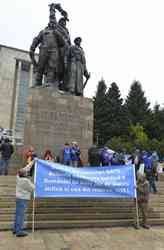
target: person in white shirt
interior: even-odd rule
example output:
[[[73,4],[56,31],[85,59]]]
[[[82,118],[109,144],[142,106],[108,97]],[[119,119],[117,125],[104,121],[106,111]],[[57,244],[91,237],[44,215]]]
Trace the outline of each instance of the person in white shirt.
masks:
[[[34,166],[34,162],[35,161],[31,162],[24,168],[19,170],[18,173],[16,177],[16,209],[14,225],[13,230],[13,234],[16,234],[17,237],[23,237],[28,235],[28,233],[27,232],[23,230],[24,226],[24,221],[25,211],[28,205],[28,201],[31,199],[31,195],[34,190],[34,185],[29,178],[29,175],[30,171]]]

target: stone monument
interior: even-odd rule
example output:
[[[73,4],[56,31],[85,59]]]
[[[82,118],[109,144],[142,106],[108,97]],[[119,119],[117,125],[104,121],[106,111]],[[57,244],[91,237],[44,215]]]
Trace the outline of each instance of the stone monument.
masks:
[[[51,149],[55,155],[58,155],[65,142],[77,141],[81,149],[83,159],[87,160],[87,152],[92,143],[93,133],[93,104],[91,99],[83,97],[83,92],[90,75],[87,70],[84,52],[81,46],[82,39],[79,37],[74,38],[74,45],[71,44],[69,32],[66,26],[66,22],[69,21],[67,12],[62,8],[60,4],[50,4],[50,11],[48,26],[44,29],[34,38],[30,48],[30,57],[34,66],[34,70],[36,74],[35,81],[35,85],[29,92],[27,112],[25,124],[24,138],[25,146],[27,147],[32,145],[40,156],[46,149]],[[37,62],[35,59],[35,50],[39,45],[39,58]],[[61,18],[57,22],[56,15],[56,11],[60,12]],[[85,82],[83,81],[83,77],[85,77]]]
[[[74,41],[75,45],[71,45],[70,37],[68,29],[66,27],[66,23],[68,20],[68,16],[67,12],[63,10],[60,4],[50,4],[50,13],[48,26],[44,29],[34,38],[30,48],[30,57],[34,66],[34,69],[36,73],[36,86],[42,86],[43,82],[43,76],[45,76],[46,82],[46,87],[53,87],[56,91],[61,88],[65,91],[70,94],[77,95],[83,95],[83,91],[87,81],[91,77],[87,70],[85,57],[84,52],[81,46],[80,47],[82,39],[78,36]],[[35,50],[39,45],[39,59],[36,63],[35,56]],[[62,17],[58,22],[56,16],[56,9],[61,13]],[[86,78],[86,82],[83,86],[83,76],[87,77]]]

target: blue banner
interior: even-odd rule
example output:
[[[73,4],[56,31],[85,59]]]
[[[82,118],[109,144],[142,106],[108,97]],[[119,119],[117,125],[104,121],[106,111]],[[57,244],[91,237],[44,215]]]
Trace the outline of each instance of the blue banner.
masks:
[[[74,197],[92,197],[107,198],[111,197],[116,198],[131,198],[136,197],[135,184],[135,176],[134,169],[133,165],[110,166],[104,167],[92,167],[74,168],[70,166],[67,166],[60,164],[37,159],[36,163],[35,172],[35,197]]]

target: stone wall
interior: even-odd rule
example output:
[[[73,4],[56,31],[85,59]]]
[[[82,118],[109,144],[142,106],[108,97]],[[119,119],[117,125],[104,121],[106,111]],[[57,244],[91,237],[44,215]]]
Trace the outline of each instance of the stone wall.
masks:
[[[77,141],[81,149],[82,153],[82,158],[86,160],[87,158],[87,152],[88,148],[92,145],[93,131],[93,104],[91,99],[81,97],[64,95],[54,91],[49,88],[31,88],[29,95],[27,108],[27,112],[25,126],[24,143],[26,147],[32,145],[41,156],[46,149],[51,149],[54,154],[58,155],[65,142]]]
[[[5,128],[12,128],[13,124],[14,114],[16,111],[15,109],[18,90],[17,77],[16,72],[16,68],[20,65],[15,65],[18,59],[22,60],[26,60],[30,61],[29,59],[29,55],[27,51],[25,51],[13,48],[1,45],[0,46],[0,126],[4,127]]]

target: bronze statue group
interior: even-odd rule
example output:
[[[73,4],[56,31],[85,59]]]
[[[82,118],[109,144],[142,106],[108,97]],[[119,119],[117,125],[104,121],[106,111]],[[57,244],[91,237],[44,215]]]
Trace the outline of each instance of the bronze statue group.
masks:
[[[33,40],[32,44],[30,48],[30,57],[34,66],[35,78],[35,86],[43,86],[43,78],[45,83],[44,86],[49,87],[53,87],[56,91],[61,90],[70,95],[83,96],[83,91],[90,76],[87,70],[85,56],[84,52],[81,46],[82,38],[77,36],[74,40],[74,44],[72,46],[69,32],[66,26],[67,21],[69,21],[67,12],[63,10],[60,4],[49,4],[50,10],[49,21],[48,26],[39,33]],[[38,46],[39,48],[39,57],[37,62],[35,58],[35,51]],[[56,10],[60,13],[62,17],[57,22],[56,15]],[[83,79],[84,75],[86,79],[85,83],[83,83]]]

